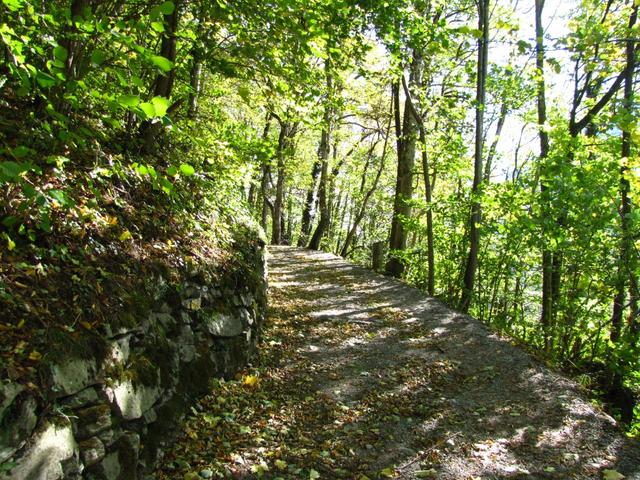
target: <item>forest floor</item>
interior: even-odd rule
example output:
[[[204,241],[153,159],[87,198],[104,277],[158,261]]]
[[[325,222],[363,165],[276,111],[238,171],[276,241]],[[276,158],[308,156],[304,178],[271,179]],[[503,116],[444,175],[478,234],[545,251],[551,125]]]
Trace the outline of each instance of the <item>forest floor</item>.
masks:
[[[589,402],[586,392],[576,383],[541,364],[538,360],[470,317],[458,313],[398,281],[374,273],[329,254],[286,247],[271,248],[269,281],[270,309],[257,362],[235,380],[214,382],[211,393],[196,406],[173,450],[167,453],[157,477],[164,479],[181,478],[358,479],[395,478],[474,479],[640,479],[640,444],[626,437],[611,418]]]

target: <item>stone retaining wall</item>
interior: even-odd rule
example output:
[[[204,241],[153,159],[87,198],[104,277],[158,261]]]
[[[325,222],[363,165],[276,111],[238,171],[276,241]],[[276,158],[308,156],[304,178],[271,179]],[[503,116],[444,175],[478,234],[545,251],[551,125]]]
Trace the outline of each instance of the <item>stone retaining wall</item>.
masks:
[[[56,360],[44,362],[38,396],[33,393],[36,389],[16,383],[0,382],[0,479],[72,479],[131,480],[147,478],[161,456],[162,448],[171,441],[176,428],[195,400],[207,391],[210,379],[217,377],[231,377],[246,364],[254,350],[266,309],[266,270],[264,246],[257,241],[245,247],[243,266],[220,284],[208,284],[197,278],[184,279],[179,287],[169,287],[161,277],[155,279],[158,294],[149,301],[151,308],[143,315],[136,314],[131,326],[107,326],[97,346],[77,355],[65,351],[64,345],[52,345],[51,352],[66,352]]]

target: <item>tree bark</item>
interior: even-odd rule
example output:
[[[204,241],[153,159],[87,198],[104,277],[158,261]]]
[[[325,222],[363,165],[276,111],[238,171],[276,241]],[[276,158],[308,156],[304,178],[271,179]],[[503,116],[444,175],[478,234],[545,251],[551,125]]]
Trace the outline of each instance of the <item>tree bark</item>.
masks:
[[[483,168],[483,152],[484,140],[483,130],[486,89],[487,66],[489,31],[489,0],[478,0],[478,29],[483,33],[478,40],[478,60],[476,84],[476,113],[474,168],[474,176],[471,193],[471,212],[469,220],[469,252],[465,268],[463,280],[463,287],[460,304],[461,311],[467,313],[472,302],[475,274],[477,269],[480,240],[479,226],[481,219],[481,205],[478,197],[482,180]]]
[[[393,87],[394,101],[394,113],[397,144],[397,153],[398,161],[393,213],[389,244],[390,256],[385,268],[387,274],[397,277],[401,276],[404,270],[404,264],[394,252],[405,251],[407,243],[407,232],[404,225],[405,220],[410,218],[412,213],[411,200],[413,192],[413,172],[415,161],[415,148],[417,133],[417,123],[411,110],[410,99],[406,97],[402,125],[400,125],[399,99],[400,87],[397,82]],[[409,86],[419,85],[421,81],[423,60],[419,53],[414,49],[412,62],[410,68]]]
[[[330,224],[330,215],[328,199],[329,175],[329,165],[330,141],[332,118],[333,115],[331,103],[330,104],[333,89],[331,73],[326,71],[327,101],[324,112],[320,143],[318,149],[318,160],[321,165],[319,192],[319,208],[320,218],[315,230],[309,243],[308,248],[315,250],[319,250],[322,239]],[[324,67],[327,70],[328,66]]]
[[[612,342],[617,342],[621,335],[625,305],[627,279],[630,271],[631,278],[635,277],[635,259],[633,253],[633,241],[631,233],[630,216],[631,212],[630,185],[628,178],[630,174],[628,163],[631,156],[632,141],[631,136],[632,125],[627,124],[623,128],[622,136],[620,170],[619,190],[621,203],[619,212],[621,233],[616,280],[616,292],[613,302],[610,337]],[[630,115],[633,104],[633,87],[635,67],[636,63],[634,42],[628,41],[626,45],[626,66],[624,82],[624,88],[623,109]],[[637,4],[634,5],[629,25],[633,26],[637,17]],[[637,336],[636,320],[632,318],[630,333],[635,337]],[[634,292],[630,292],[632,298]]]
[[[311,186],[307,191],[301,219],[301,228],[299,237],[297,243],[298,247],[306,246],[314,217],[314,205],[316,202],[316,195],[318,179],[320,175],[322,167],[322,162],[317,158],[312,167],[311,178],[312,181]]]
[[[540,174],[540,186],[542,207],[541,212],[543,248],[542,253],[542,299],[541,322],[544,338],[544,345],[545,351],[549,351],[552,347],[553,338],[552,333],[553,305],[552,299],[553,255],[549,248],[546,238],[546,229],[544,225],[545,219],[549,218],[550,213],[550,198],[547,184],[546,161],[549,151],[549,139],[545,125],[547,121],[546,108],[546,89],[544,71],[544,64],[545,58],[542,16],[545,0],[535,0],[536,61],[537,75],[537,112],[538,132],[540,144],[539,166]]]
[[[284,192],[286,173],[286,159],[291,153],[292,141],[297,132],[298,122],[280,121],[280,130],[277,151],[277,167],[276,196],[273,204],[272,227],[272,237],[271,242],[274,246],[282,244],[283,238],[283,231],[282,227],[283,223],[283,210]]]

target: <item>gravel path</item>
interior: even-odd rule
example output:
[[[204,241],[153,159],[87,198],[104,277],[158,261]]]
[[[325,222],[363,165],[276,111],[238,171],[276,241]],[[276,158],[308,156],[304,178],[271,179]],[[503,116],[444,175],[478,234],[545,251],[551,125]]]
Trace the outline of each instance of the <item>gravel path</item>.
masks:
[[[622,478],[614,473],[624,474],[626,479],[640,479],[640,446],[625,437],[612,418],[590,404],[584,391],[574,382],[544,366],[526,352],[493,334],[477,320],[456,312],[400,282],[365,270],[330,254],[287,247],[272,247],[269,262],[271,310],[281,321],[294,323],[299,334],[291,346],[297,353],[277,359],[278,368],[306,369],[317,396],[324,399],[324,408],[340,407],[357,413],[347,422],[326,426],[332,435],[349,438],[350,463],[341,462],[347,471],[367,472],[349,475],[340,467],[334,475],[324,463],[317,468],[324,478],[376,478],[501,479],[505,478],[558,479]],[[327,432],[317,434],[316,441],[326,441]]]

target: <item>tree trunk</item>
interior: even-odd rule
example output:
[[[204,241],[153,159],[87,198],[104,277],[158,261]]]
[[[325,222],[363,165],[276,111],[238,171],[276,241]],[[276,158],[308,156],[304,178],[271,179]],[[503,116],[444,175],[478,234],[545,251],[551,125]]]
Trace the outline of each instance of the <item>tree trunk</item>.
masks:
[[[407,233],[403,222],[410,218],[412,213],[411,200],[413,192],[413,172],[415,160],[415,150],[417,127],[417,123],[411,110],[410,98],[406,97],[402,125],[400,125],[399,98],[400,87],[398,83],[393,86],[394,102],[394,114],[396,131],[398,160],[395,197],[389,245],[390,257],[385,269],[388,274],[399,278],[404,270],[404,264],[394,252],[405,251],[407,243]],[[421,80],[423,61],[418,51],[414,50],[410,71],[409,86],[419,85]]]
[[[429,165],[424,125],[420,126],[420,138],[422,146],[422,158],[423,176],[425,191],[425,197],[427,209],[426,215],[427,219],[427,257],[428,269],[427,290],[429,295],[433,296],[435,291],[435,261],[434,242],[433,223],[432,200],[432,190],[431,179],[429,173]]]
[[[485,103],[488,49],[489,31],[489,0],[478,0],[478,13],[479,17],[478,28],[482,33],[478,41],[478,60],[476,84],[476,120],[474,166],[474,176],[471,194],[471,212],[469,222],[469,252],[464,273],[462,294],[460,304],[461,311],[468,312],[473,296],[474,280],[478,262],[478,254],[480,243],[479,224],[481,220],[481,205],[478,197],[482,180],[483,168],[483,146],[484,141],[483,128]]]
[[[544,225],[545,219],[549,218],[550,204],[549,192],[547,184],[546,161],[549,151],[549,138],[545,126],[547,120],[546,109],[546,92],[544,68],[545,53],[542,20],[542,13],[545,0],[535,0],[536,61],[537,75],[537,115],[540,150],[539,160],[542,221],[542,239],[543,243],[542,258],[542,299],[541,322],[544,338],[544,346],[546,351],[550,351],[552,347],[553,292],[552,288],[553,266],[553,255],[549,248],[545,236],[546,229]]]
[[[301,221],[301,228],[299,237],[297,243],[298,247],[306,246],[314,217],[314,205],[316,201],[316,195],[318,179],[320,175],[322,167],[322,163],[318,157],[314,163],[312,168],[311,177],[312,181],[311,186],[307,191]]]
[[[345,241],[340,253],[341,256],[346,258],[348,254],[360,223],[365,215],[369,201],[371,197],[377,188],[378,183],[385,166],[385,160],[393,115],[393,110],[394,100],[392,96],[389,120],[386,131],[382,154],[379,167],[371,187],[367,191],[363,199],[360,207],[353,223],[348,231]],[[367,165],[373,154],[378,142],[376,140],[373,144],[367,155]],[[364,189],[366,179],[364,173],[361,185],[361,193]]]
[[[276,196],[273,204],[272,227],[272,236],[271,243],[274,245],[280,245],[283,240],[283,231],[282,227],[283,221],[283,209],[284,191],[286,172],[286,159],[291,153],[292,141],[296,134],[298,124],[287,121],[280,121],[280,130],[277,151],[277,171],[278,175],[276,183]]]
[[[164,15],[164,22],[166,26],[165,31],[162,37],[161,46],[159,55],[175,63],[177,50],[177,38],[176,34],[179,20],[179,12],[180,4],[179,0],[174,0],[174,9],[172,13],[168,15]],[[154,96],[160,96],[170,98],[175,77],[175,68],[171,68],[168,72],[161,73],[156,79],[154,91]]]
[[[611,321],[611,330],[610,337],[612,342],[617,342],[621,335],[625,305],[627,272],[631,271],[631,276],[635,276],[635,259],[633,253],[633,241],[631,233],[630,216],[631,212],[630,185],[628,178],[630,174],[628,164],[631,154],[631,135],[632,125],[623,125],[621,152],[619,189],[621,205],[619,213],[620,217],[621,238],[616,279],[616,292],[613,302],[613,311]],[[633,86],[635,66],[635,42],[627,41],[626,46],[626,71],[624,81],[624,92],[623,107],[627,114],[631,115],[631,110],[633,106]],[[634,25],[637,15],[637,4],[634,4],[630,25]],[[634,337],[638,334],[632,331]]]
[[[330,224],[330,215],[328,199],[329,177],[329,166],[330,140],[332,117],[332,108],[330,104],[330,99],[333,86],[331,74],[327,70],[326,77],[327,94],[328,96],[324,112],[320,143],[318,149],[318,160],[321,164],[321,168],[319,190],[319,204],[320,218],[315,230],[309,243],[308,248],[315,250],[319,250],[322,239]]]
[[[198,111],[198,100],[201,89],[202,67],[202,52],[196,45],[192,51],[192,65],[190,73],[190,87],[188,107],[188,117],[193,120],[196,116]]]

